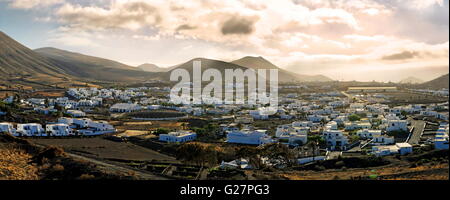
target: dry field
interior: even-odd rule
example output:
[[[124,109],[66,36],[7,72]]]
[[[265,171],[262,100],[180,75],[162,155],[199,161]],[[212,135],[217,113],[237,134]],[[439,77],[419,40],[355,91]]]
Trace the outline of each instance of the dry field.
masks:
[[[332,180],[341,179],[345,180],[352,179],[369,178],[387,180],[449,180],[449,168],[448,164],[442,164],[431,166],[420,166],[412,168],[405,166],[391,166],[379,167],[364,169],[331,170],[319,171],[310,171],[292,172],[288,172],[280,174],[283,178],[291,180]]]
[[[119,130],[127,131],[132,130],[146,131],[150,131],[155,130],[159,128],[165,128],[170,130],[174,130],[183,129],[183,125],[188,126],[188,123],[168,121],[138,121],[134,122],[126,122],[115,127]]]
[[[30,141],[38,144],[45,145],[50,145],[60,147],[66,151],[90,157],[104,159],[138,160],[145,161],[152,161],[152,160],[164,162],[176,162],[175,158],[165,155],[147,148],[142,147],[132,144],[133,143],[117,142],[98,137],[94,138],[78,138],[44,139],[30,139]]]
[[[36,180],[39,178],[38,173],[38,169],[35,165],[29,164],[31,160],[32,156],[24,151],[19,149],[7,147],[0,144],[0,180]]]

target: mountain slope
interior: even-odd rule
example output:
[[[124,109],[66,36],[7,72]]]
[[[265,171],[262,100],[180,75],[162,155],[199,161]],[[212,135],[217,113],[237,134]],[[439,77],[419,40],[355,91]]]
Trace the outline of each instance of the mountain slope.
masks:
[[[37,76],[35,75],[47,76],[66,77],[67,75],[65,72],[49,60],[21,44],[0,31],[0,72],[6,76],[0,76],[0,79],[4,79],[19,76]]]
[[[403,79],[398,83],[403,84],[419,84],[424,82],[424,81],[418,78],[410,76],[411,77],[408,77],[404,79]]]
[[[449,87],[449,74],[446,74],[432,80],[418,85],[419,88],[429,89],[438,90],[445,88],[448,89]]]
[[[75,76],[104,81],[135,81],[149,79],[153,79],[157,77],[157,74],[142,71],[137,68],[126,65],[115,61],[81,54],[53,48],[41,48],[34,51],[40,55],[50,60],[66,72]]]
[[[166,72],[167,70],[167,69],[159,67],[158,66],[153,64],[145,63],[146,64],[139,65],[137,68],[143,71],[152,72]]]
[[[246,67],[247,67],[255,69],[279,69],[278,67],[273,64],[262,57],[255,57],[247,56],[242,58],[231,62],[232,63]]]
[[[205,58],[195,58],[184,63],[170,67],[168,68],[169,72],[176,69],[183,69],[187,70],[192,76],[193,66],[193,62],[196,61],[201,61],[201,66],[202,72],[210,68],[217,69],[224,75],[225,73],[225,69],[239,69],[246,70],[247,68],[231,63],[226,62],[218,60],[209,59]],[[170,73],[167,74],[170,75]]]
[[[280,82],[288,82],[292,81],[307,82],[325,82],[332,81],[332,79],[322,75],[303,75],[291,72],[280,68],[275,65],[262,57],[255,57],[247,56],[240,59],[230,62],[232,63],[249,68],[256,69],[278,69],[279,71],[279,77],[278,77]]]

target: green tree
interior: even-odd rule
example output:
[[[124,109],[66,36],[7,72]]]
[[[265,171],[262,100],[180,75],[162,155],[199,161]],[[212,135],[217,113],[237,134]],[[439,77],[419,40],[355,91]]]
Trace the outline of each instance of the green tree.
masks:
[[[348,119],[351,121],[357,121],[361,119],[362,118],[358,115],[356,114],[352,114],[348,116]]]
[[[164,128],[160,128],[156,129],[153,133],[155,135],[159,136],[161,134],[168,134],[169,132],[169,130]]]

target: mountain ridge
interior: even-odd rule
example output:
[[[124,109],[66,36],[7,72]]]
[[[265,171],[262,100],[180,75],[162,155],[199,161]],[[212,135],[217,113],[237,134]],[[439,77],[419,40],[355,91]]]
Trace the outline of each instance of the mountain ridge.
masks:
[[[232,61],[231,63],[237,64],[248,68],[257,69],[278,69],[279,77],[279,81],[287,82],[286,81],[286,80],[302,82],[328,82],[333,81],[333,80],[323,75],[308,75],[298,74],[281,68],[277,66],[261,56],[256,57],[250,56],[245,56],[245,57]]]

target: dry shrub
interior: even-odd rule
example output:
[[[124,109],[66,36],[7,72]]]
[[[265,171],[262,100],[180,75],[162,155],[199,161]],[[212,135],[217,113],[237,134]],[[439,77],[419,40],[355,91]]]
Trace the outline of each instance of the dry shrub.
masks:
[[[90,174],[83,174],[76,179],[81,180],[90,180],[95,179],[95,176]]]

